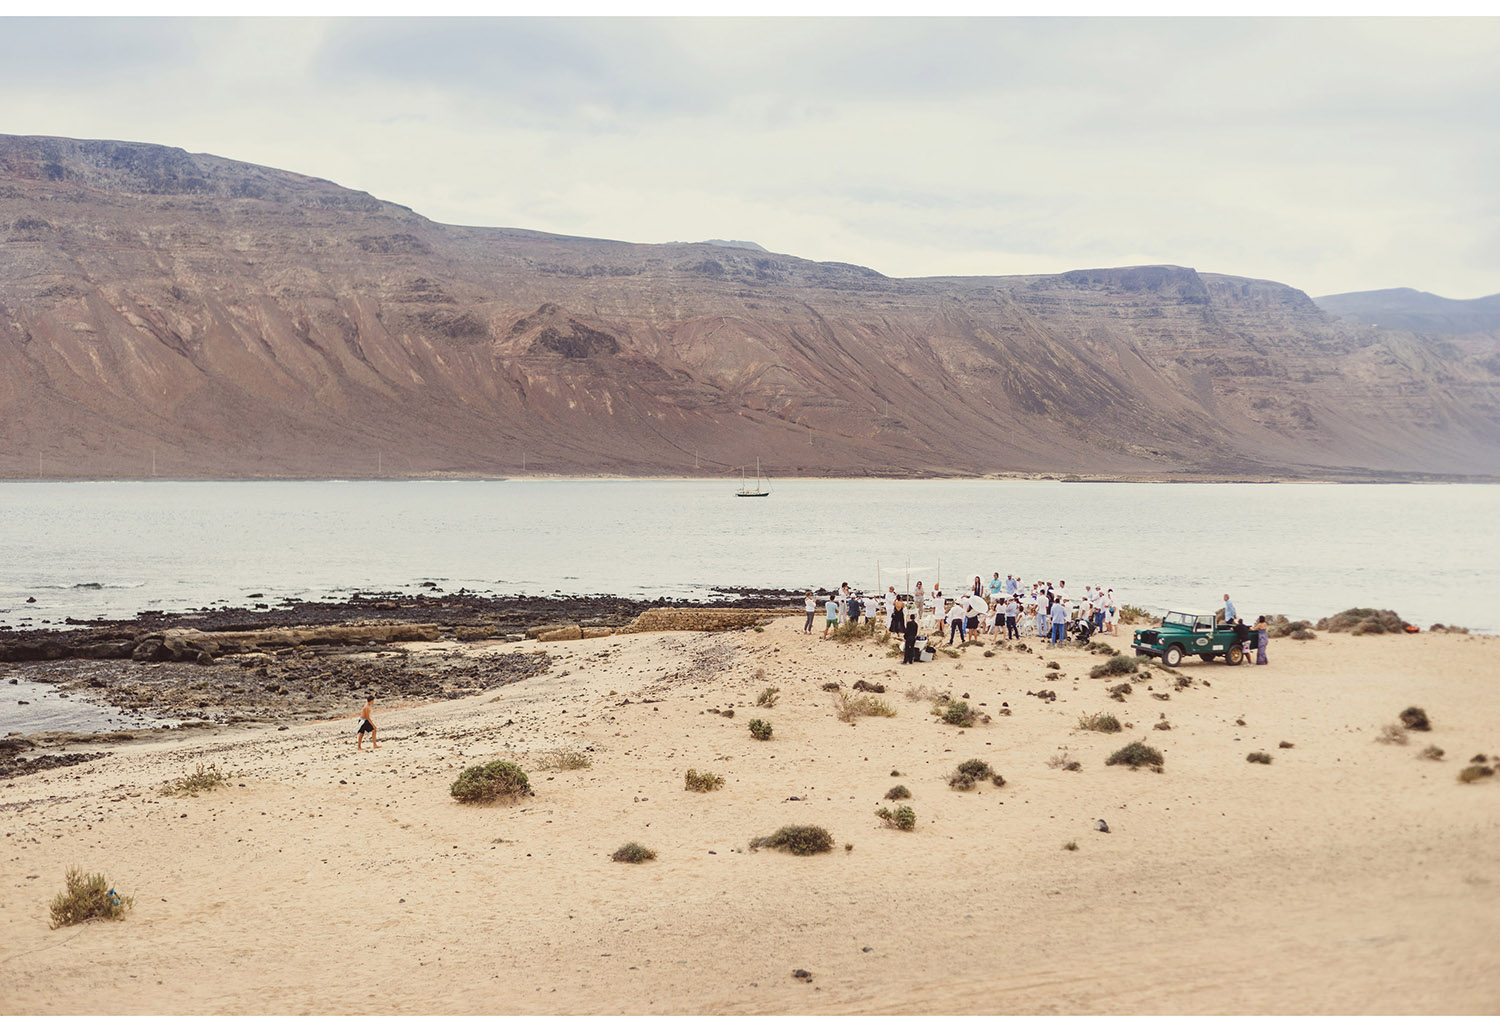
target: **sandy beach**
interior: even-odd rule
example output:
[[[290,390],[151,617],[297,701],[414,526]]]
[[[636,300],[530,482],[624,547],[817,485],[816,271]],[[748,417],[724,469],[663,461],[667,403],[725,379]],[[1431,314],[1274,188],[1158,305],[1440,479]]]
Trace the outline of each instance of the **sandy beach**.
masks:
[[[419,642],[390,647],[471,656],[547,652],[546,673],[475,696],[376,711],[382,749],[356,753],[353,718],[272,728],[233,725],[192,737],[123,743],[95,762],[0,781],[0,1013],[11,1014],[985,1014],[1494,1014],[1500,1011],[1500,777],[1460,785],[1455,775],[1477,754],[1500,754],[1499,638],[1433,634],[1273,640],[1268,667],[1186,663],[1173,673],[1157,666],[1119,702],[1107,693],[1128,678],[1089,678],[1100,657],[1076,648],[981,649],[904,668],[878,644],[821,642],[787,617],[759,631],[642,633],[563,642]],[[48,930],[48,906],[70,864],[105,873],[136,905],[124,920]],[[461,806],[447,790],[466,765],[513,758],[530,772],[535,795],[511,805]],[[840,722],[825,683],[881,682],[897,715]],[[833,852],[805,858],[747,846],[788,823],[824,825],[836,840]],[[952,693],[993,718],[968,730],[944,724],[907,691]],[[228,787],[194,797],[161,796],[160,788],[202,762],[232,773]],[[1104,765],[1109,753],[1140,738],[1165,754],[1161,773]],[[915,831],[890,830],[873,814],[896,783],[910,788]],[[1406,706],[1424,707],[1434,728],[1395,746],[1376,739]],[[985,759],[1007,782],[956,792],[947,777],[966,759]],[[558,748],[586,752],[588,769],[539,771],[543,755]],[[1130,725],[1114,735],[1079,729],[1079,715],[1103,711]],[[611,852],[634,840],[659,854],[640,866],[610,862]],[[723,775],[719,792],[684,792],[687,768]],[[768,742],[749,737],[752,718],[774,725]],[[772,685],[781,692],[770,710],[753,704]],[[1418,758],[1428,744],[1446,750],[1442,762]],[[1048,766],[1064,750],[1082,769]]]

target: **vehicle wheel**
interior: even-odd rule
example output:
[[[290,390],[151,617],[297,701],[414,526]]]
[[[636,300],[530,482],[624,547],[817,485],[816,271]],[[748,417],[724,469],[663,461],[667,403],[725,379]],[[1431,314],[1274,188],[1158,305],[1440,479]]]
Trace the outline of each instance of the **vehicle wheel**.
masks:
[[[1226,661],[1230,666],[1238,665],[1243,661],[1244,655],[1241,645],[1235,643],[1226,654]]]
[[[1183,659],[1185,653],[1183,648],[1179,645],[1174,644],[1168,647],[1163,654],[1162,661],[1165,666],[1173,668],[1177,667]]]

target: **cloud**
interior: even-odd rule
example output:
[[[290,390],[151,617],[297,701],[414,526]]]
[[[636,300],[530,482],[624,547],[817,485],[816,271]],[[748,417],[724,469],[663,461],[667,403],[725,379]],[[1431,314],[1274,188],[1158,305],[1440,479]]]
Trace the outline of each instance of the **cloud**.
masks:
[[[1500,235],[1494,183],[1500,140],[1490,127],[1500,103],[1500,21],[1489,19],[12,19],[4,24],[17,60],[0,67],[5,131],[148,140],[321,176],[409,206],[436,220],[640,240],[737,238],[813,258],[867,265],[891,275],[1011,274],[1154,260],[1289,282],[1316,294],[1405,284],[1458,297],[1500,290]]]

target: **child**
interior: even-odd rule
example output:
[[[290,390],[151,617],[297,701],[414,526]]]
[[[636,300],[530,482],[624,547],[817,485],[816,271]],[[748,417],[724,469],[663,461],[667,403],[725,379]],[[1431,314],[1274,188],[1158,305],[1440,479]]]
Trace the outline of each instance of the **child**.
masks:
[[[372,748],[378,748],[377,735],[377,730],[371,719],[374,695],[369,695],[360,715],[361,721],[358,729],[357,748],[362,751],[363,736],[367,733],[371,734]]]

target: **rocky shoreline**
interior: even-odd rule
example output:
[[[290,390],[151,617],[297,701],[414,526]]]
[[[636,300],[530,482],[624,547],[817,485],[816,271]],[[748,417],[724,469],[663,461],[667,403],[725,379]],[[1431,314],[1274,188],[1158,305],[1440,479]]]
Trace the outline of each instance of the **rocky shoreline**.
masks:
[[[623,627],[650,609],[762,611],[787,608],[801,601],[796,591],[720,587],[710,603],[661,598],[649,601],[606,596],[484,596],[462,591],[444,596],[362,592],[339,604],[289,599],[272,608],[233,607],[185,613],[144,612],[132,620],[71,621],[63,630],[0,631],[0,680],[14,677],[61,686],[62,692],[133,713],[159,716],[166,727],[131,732],[0,736],[0,779],[48,769],[73,750],[141,737],[210,731],[230,724],[255,723],[278,726],[341,717],[358,710],[366,694],[375,694],[383,709],[474,695],[546,672],[552,663],[544,647],[521,654],[475,656],[439,648],[409,650],[394,643],[533,639],[589,635]]]

